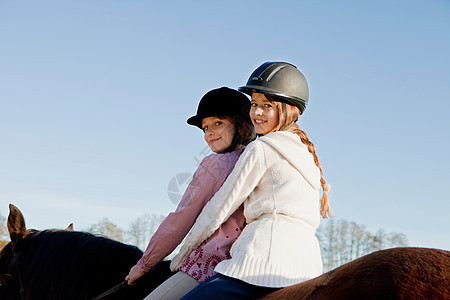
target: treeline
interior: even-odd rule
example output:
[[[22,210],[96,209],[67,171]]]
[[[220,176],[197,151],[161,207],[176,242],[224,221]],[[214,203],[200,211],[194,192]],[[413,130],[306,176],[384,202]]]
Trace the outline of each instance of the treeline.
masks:
[[[373,233],[367,230],[365,226],[341,219],[331,219],[322,223],[316,234],[322,249],[322,255],[324,271],[328,271],[357,258],[370,253],[387,248],[408,246],[407,237],[402,233],[396,233],[394,232],[388,233],[381,229]]]
[[[408,245],[407,238],[403,233],[392,232],[388,233],[381,228],[374,233],[367,230],[365,226],[354,222],[336,218],[322,222],[316,234],[320,244],[323,262],[324,271],[328,271],[357,258],[375,251],[393,247],[402,247]],[[149,214],[145,214],[131,223],[128,229],[124,231],[106,219],[103,220],[89,227],[87,231],[109,237],[116,240],[135,245],[144,250],[153,234],[164,218],[162,215]]]
[[[96,234],[105,236],[118,241],[134,245],[144,251],[151,237],[164,219],[164,215],[149,214],[145,214],[131,222],[127,230],[123,230],[111,222],[106,217],[97,223],[90,226],[86,231]]]
[[[320,243],[323,261],[324,271],[328,271],[357,258],[375,251],[388,248],[395,247],[407,246],[407,237],[402,233],[388,233],[381,229],[373,233],[367,230],[365,226],[357,224],[354,222],[334,218],[327,221],[323,221],[316,234]],[[84,230],[95,234],[104,236],[129,244],[135,245],[144,251],[150,239],[164,218],[162,215],[150,214],[145,214],[132,222],[126,230],[120,228],[106,218]],[[0,215],[0,249],[9,239],[9,235],[7,231],[5,217]]]

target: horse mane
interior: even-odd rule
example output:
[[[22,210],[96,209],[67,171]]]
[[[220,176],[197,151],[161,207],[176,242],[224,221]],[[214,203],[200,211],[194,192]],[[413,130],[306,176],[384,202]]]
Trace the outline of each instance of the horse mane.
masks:
[[[26,245],[22,246],[23,251],[18,258],[23,279],[26,295],[33,295],[33,298],[44,299],[49,297],[57,299],[90,299],[95,296],[122,282],[130,269],[142,256],[142,251],[134,246],[128,245],[103,237],[84,232],[56,230],[47,230],[34,233],[27,237]]]
[[[98,236],[87,232],[56,230],[46,230],[35,233],[31,239],[30,244],[36,256],[51,256],[51,259],[58,261],[60,260],[65,262],[66,266],[80,264],[88,263],[93,266],[102,266],[107,267],[107,264],[118,264],[111,259],[117,259],[117,255],[126,256],[122,259],[132,259],[135,263],[142,255],[142,251],[135,246],[125,244],[102,236]],[[45,265],[46,261],[38,261],[36,267],[44,269],[51,266]]]

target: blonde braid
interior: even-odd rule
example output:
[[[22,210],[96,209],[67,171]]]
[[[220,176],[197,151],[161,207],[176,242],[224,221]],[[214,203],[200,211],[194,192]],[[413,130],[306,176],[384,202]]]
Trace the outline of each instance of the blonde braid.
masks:
[[[306,133],[298,127],[298,125],[294,123],[289,130],[289,131],[298,135],[303,143],[308,147],[308,151],[312,154],[316,165],[319,168],[321,177],[320,181],[323,192],[321,200],[320,199],[321,205],[321,210],[320,212],[322,217],[326,219],[329,215],[331,217],[327,194],[330,190],[330,186],[326,184],[323,175],[322,169],[320,165],[319,160],[315,152],[315,147],[313,143],[309,139]]]

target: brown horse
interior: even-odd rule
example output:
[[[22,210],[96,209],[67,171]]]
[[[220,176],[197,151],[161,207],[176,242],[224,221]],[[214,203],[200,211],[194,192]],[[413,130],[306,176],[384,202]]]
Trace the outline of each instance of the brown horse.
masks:
[[[123,282],[125,277],[129,270],[142,256],[142,252],[138,248],[84,232],[73,231],[70,225],[67,230],[27,230],[22,212],[14,206],[10,204],[10,213],[7,221],[11,242],[4,247],[0,253],[0,299],[4,300],[33,299],[90,299]],[[169,269],[169,261],[163,261],[147,274],[135,285],[131,287],[126,286],[117,292],[104,299],[142,299],[172,274]]]
[[[278,290],[262,299],[287,299],[310,300],[316,299],[325,300],[372,299],[409,299],[413,300],[420,299],[450,299],[450,252],[436,249],[403,247],[377,251],[350,262],[311,280]]]

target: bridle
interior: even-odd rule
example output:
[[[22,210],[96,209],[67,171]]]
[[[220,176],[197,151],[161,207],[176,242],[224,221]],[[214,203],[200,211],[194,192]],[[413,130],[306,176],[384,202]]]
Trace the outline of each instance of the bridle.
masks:
[[[5,275],[7,278],[12,279],[16,276],[18,282],[20,299],[25,300],[25,291],[23,282],[22,273],[20,268],[19,259],[20,256],[18,252],[14,251],[16,250],[14,245],[11,245],[11,250],[13,254],[12,259],[9,264],[8,271]],[[33,229],[28,231],[26,236],[37,235],[41,232]],[[14,273],[15,270],[15,275]]]
[[[18,281],[19,287],[19,291],[20,299],[26,300],[25,299],[25,290],[24,290],[22,278],[18,259],[18,255],[13,251],[14,254],[12,259],[9,265],[8,273],[4,275],[8,278],[14,278],[13,274],[14,274]],[[13,267],[14,269],[15,267],[15,275],[14,273]]]

